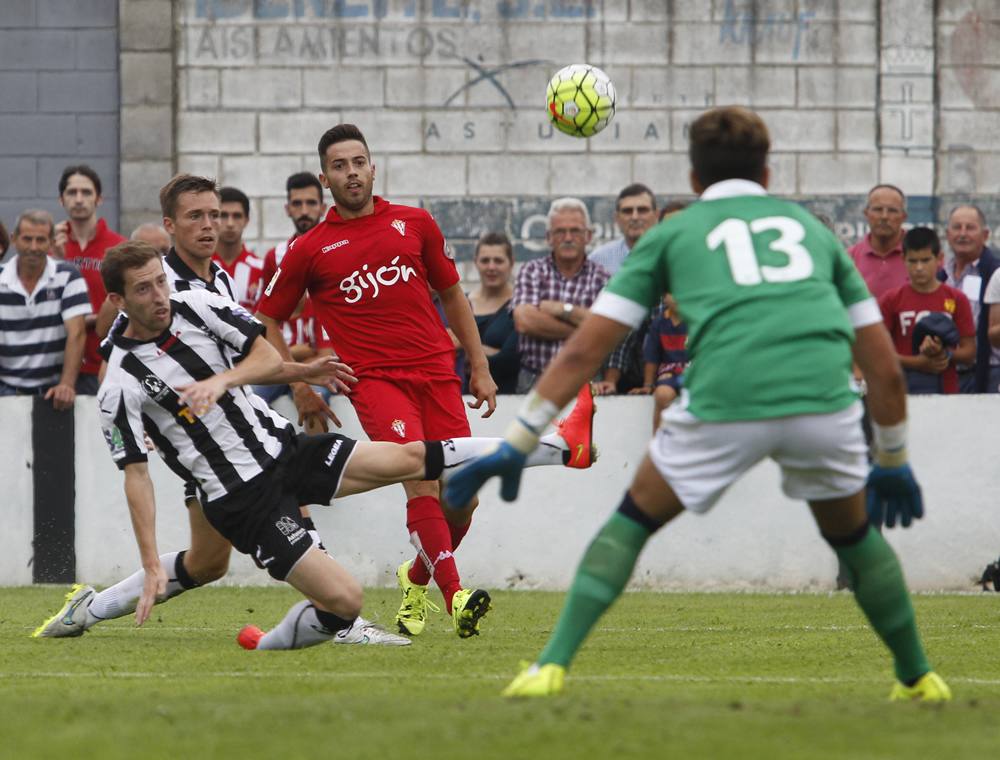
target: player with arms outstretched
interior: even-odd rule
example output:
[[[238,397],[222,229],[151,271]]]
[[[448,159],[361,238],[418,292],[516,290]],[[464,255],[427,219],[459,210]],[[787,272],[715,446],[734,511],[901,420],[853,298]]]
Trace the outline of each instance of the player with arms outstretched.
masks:
[[[947,701],[951,692],[926,660],[898,559],[866,514],[866,477],[871,511],[887,510],[888,525],[922,516],[921,492],[907,463],[905,384],[876,303],[837,239],[804,208],[767,196],[769,133],[761,118],[744,108],[726,107],[705,112],[690,127],[691,184],[701,201],[645,234],[592,308],[592,312],[541,377],[498,450],[467,465],[451,479],[444,497],[459,503],[471,497],[488,477],[500,474],[504,499],[516,498],[523,458],[533,450],[538,435],[629,330],[637,325],[666,291],[674,295],[689,329],[690,364],[681,397],[663,413],[662,424],[621,503],[584,554],[556,628],[540,656],[505,689],[506,696],[546,696],[561,692],[566,668],[598,619],[623,591],[646,540],[683,511],[706,513],[741,474],[767,456],[780,464],[785,494],[808,502],[821,533],[850,573],[857,603],[893,655],[897,680],[891,698]],[[875,426],[875,465],[870,474],[861,429],[861,406],[850,383],[852,353],[868,384],[869,407]]]
[[[287,358],[278,325],[290,315],[304,292],[308,289],[317,318],[327,332],[337,355],[356,370],[358,381],[349,397],[363,429],[373,441],[408,441],[469,435],[469,426],[454,365],[454,347],[431,300],[430,289],[438,292],[448,323],[464,349],[471,371],[472,408],[488,405],[484,417],[494,412],[496,391],[469,304],[461,289],[458,273],[440,229],[426,210],[395,204],[372,194],[375,169],[365,137],[355,125],[339,124],[322,135],[318,145],[323,185],[330,189],[335,203],[322,222],[292,241],[258,308],[258,317],[268,328],[268,337]],[[479,619],[491,608],[488,592],[463,588],[453,554],[468,530],[475,501],[444,518],[436,482],[417,481],[404,483],[407,499],[407,529],[418,556],[398,567],[397,578],[404,597],[395,621],[401,632],[416,636],[424,629],[428,607],[427,586],[432,576],[440,589],[457,634],[464,639],[477,631]]]

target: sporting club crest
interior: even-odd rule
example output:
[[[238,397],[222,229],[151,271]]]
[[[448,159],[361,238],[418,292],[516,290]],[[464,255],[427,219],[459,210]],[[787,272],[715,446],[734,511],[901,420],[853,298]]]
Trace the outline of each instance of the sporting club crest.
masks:
[[[395,219],[391,221],[391,226],[398,231],[401,236],[405,236],[405,221]]]
[[[391,429],[401,438],[405,438],[405,422],[399,419],[394,419],[391,424]]]

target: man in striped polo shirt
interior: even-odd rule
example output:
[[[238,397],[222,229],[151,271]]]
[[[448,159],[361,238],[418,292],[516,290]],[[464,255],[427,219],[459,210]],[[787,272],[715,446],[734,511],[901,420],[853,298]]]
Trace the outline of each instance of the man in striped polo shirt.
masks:
[[[92,312],[86,285],[78,270],[71,264],[51,259],[48,255],[53,239],[55,221],[47,211],[27,210],[18,217],[12,238],[18,255],[0,269],[0,396],[19,395],[42,395],[60,410],[72,408],[75,398],[75,385],[80,368],[85,339],[84,318]]]

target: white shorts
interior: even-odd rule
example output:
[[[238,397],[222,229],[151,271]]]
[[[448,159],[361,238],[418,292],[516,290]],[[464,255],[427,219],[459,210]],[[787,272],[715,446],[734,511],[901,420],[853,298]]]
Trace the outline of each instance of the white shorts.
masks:
[[[687,510],[700,513],[708,511],[740,476],[767,456],[772,458],[782,470],[782,489],[789,498],[811,501],[841,498],[856,494],[864,487],[869,470],[866,445],[861,425],[863,410],[859,401],[842,410],[831,414],[803,415],[763,420],[718,423],[701,421],[689,413],[681,403],[676,403],[663,412],[661,425],[648,447],[651,460]]]

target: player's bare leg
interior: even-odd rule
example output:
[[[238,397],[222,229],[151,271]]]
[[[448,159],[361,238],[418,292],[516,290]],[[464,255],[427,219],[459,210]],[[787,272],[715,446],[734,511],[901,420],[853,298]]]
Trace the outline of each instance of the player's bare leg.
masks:
[[[294,566],[284,580],[308,597],[293,606],[278,625],[266,633],[252,626],[245,627],[238,636],[239,643],[246,649],[271,650],[283,650],[305,648],[333,640],[337,633],[351,628],[360,613],[364,596],[361,587],[352,575],[324,551],[313,545]]]
[[[684,511],[681,502],[647,455],[641,463],[631,486],[616,511],[600,530],[581,560],[556,627],[536,662],[517,676],[504,692],[506,696],[518,697],[549,696],[561,691],[565,672],[574,656],[595,624],[624,590],[645,543],[656,531]]]
[[[921,643],[910,598],[898,560],[891,548],[879,532],[869,524],[863,491],[849,497],[809,503],[821,533],[833,549],[848,573],[856,600],[873,628],[892,653],[898,683],[892,694],[893,699],[918,699],[928,701],[944,701],[950,698],[950,690],[938,676],[932,672]]]

